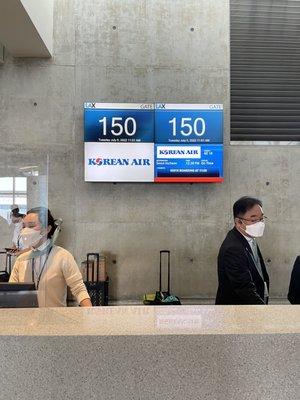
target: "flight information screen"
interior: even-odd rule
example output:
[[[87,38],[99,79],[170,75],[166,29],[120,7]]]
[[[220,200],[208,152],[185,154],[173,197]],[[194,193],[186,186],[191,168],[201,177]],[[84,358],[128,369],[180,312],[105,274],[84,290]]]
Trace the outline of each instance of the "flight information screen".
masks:
[[[219,104],[208,104],[124,103],[85,103],[84,108],[85,175],[85,181],[115,182],[223,182],[223,107]]]
[[[223,106],[219,104],[176,104],[156,103],[155,109],[155,182],[223,182]]]

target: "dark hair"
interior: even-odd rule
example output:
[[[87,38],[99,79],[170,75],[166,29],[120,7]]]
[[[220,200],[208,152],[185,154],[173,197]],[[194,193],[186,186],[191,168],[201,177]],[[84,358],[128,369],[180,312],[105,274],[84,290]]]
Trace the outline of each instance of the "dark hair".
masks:
[[[51,226],[51,229],[47,236],[48,238],[52,237],[56,228],[55,220],[54,219],[50,211],[50,210],[45,207],[37,207],[30,209],[27,213],[27,215],[33,213],[38,215],[39,222],[41,223],[42,227],[47,228],[45,227]]]
[[[18,218],[21,217],[22,219],[25,215],[19,212],[19,208],[16,208],[11,211],[11,216]]]
[[[233,208],[233,212],[234,218],[238,217],[242,217],[245,213],[256,205],[262,206],[262,201],[256,198],[245,196],[243,196],[234,203]]]

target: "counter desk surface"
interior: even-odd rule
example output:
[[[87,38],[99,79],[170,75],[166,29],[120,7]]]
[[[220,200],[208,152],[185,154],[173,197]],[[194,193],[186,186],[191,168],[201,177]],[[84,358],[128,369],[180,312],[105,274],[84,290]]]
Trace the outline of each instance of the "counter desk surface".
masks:
[[[91,335],[107,336],[138,335],[199,335],[206,334],[279,334],[300,333],[300,306],[275,305],[271,306],[228,306],[198,305],[196,306],[125,306],[82,308],[78,307],[66,308],[0,309],[0,335],[32,335],[36,336],[53,335],[63,336],[68,335],[82,336]]]
[[[300,400],[300,306],[206,306],[165,306],[161,307],[129,306],[92,308],[6,309],[0,310],[0,375],[2,379],[0,399],[27,400],[43,399],[48,400],[81,400],[87,398],[91,400],[242,400]]]

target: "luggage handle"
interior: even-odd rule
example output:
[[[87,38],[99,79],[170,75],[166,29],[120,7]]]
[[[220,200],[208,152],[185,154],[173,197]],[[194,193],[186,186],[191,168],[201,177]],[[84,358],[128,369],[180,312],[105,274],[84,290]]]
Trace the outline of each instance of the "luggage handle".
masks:
[[[167,290],[169,295],[170,293],[170,251],[168,250],[160,250],[160,269],[159,286],[159,291],[162,292],[162,256],[163,254],[167,254],[168,255],[167,259],[168,263],[168,288]]]
[[[87,281],[89,281],[89,265],[90,257],[93,257],[92,272],[91,277],[93,282],[95,282],[95,257],[97,261],[97,271],[96,275],[97,279],[97,283],[99,280],[99,269],[100,257],[99,253],[87,253],[87,264],[86,269],[87,267],[86,273]]]
[[[5,271],[10,274],[11,274],[11,259],[12,255],[7,252],[6,255],[6,260]]]

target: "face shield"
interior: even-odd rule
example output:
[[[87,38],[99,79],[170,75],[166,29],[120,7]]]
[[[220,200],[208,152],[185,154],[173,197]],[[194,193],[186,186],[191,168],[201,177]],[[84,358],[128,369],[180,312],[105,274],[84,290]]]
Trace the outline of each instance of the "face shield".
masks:
[[[43,245],[38,248],[28,252],[23,255],[23,259],[26,260],[37,258],[47,253],[54,245],[61,231],[61,228],[63,220],[59,218],[59,219],[55,220],[55,225],[56,227],[54,232],[51,238],[48,238],[44,245]]]

